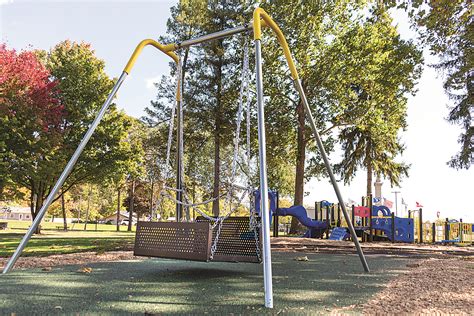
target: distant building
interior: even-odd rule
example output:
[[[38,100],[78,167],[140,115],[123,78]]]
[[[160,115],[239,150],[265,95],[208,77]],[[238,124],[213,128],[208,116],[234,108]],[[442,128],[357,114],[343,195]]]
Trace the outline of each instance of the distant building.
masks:
[[[49,220],[50,219],[45,219],[45,221],[49,221],[53,223],[64,223],[64,221],[63,217],[54,217]],[[66,222],[68,223],[72,223],[77,219],[73,218],[66,218]]]
[[[108,223],[116,225],[117,223],[117,215],[115,212],[114,214],[104,218],[101,221],[105,222],[103,223]],[[128,221],[129,219],[129,212],[125,211],[120,211],[119,216],[119,223],[122,223],[122,221]],[[137,223],[137,219],[135,215],[132,215],[132,223],[135,224]]]
[[[7,220],[12,220],[31,221],[32,219],[31,212],[29,207],[4,206],[0,206],[0,219]]]

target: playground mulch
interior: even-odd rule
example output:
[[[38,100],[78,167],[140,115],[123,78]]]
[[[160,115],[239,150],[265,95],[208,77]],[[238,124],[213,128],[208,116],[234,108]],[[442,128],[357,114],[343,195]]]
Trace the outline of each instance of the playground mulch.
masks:
[[[420,260],[415,263],[408,264],[410,270],[391,280],[387,285],[385,289],[375,295],[363,308],[365,314],[405,314],[409,313],[426,314],[460,314],[471,315],[474,311],[474,256],[440,259],[430,259]]]
[[[127,244],[122,251],[109,251],[70,253],[46,256],[38,256],[20,257],[15,266],[17,268],[53,267],[53,266],[77,264],[85,264],[97,262],[103,262],[138,259],[138,257],[134,257],[131,251],[131,247]],[[361,243],[364,253],[369,254],[395,255],[408,257],[413,259],[428,258],[445,258],[451,256],[465,256],[474,255],[474,247],[465,247],[447,246],[437,245],[399,244],[376,242],[378,243]],[[354,253],[354,247],[352,242],[346,241],[338,241],[314,239],[283,237],[272,238],[272,247],[273,251],[288,252],[315,253],[324,253],[343,254]],[[0,258],[0,270],[6,263],[8,258]]]
[[[20,257],[15,265],[15,269],[45,268],[49,268],[57,266],[70,265],[85,265],[97,262],[110,262],[135,259],[139,258],[134,256],[132,251],[112,251],[110,252],[85,252],[65,254],[45,256],[40,256]],[[0,271],[4,266],[9,258],[0,258]]]
[[[413,258],[446,258],[446,256],[465,256],[474,255],[474,246],[459,247],[452,245],[428,244],[414,244],[402,243],[380,242],[363,242],[361,246],[365,254],[374,254],[397,255]],[[272,238],[272,249],[280,251],[294,251],[311,253],[315,252],[326,253],[349,253],[354,252],[354,244],[349,241],[338,241],[319,239],[300,238],[288,237],[280,237],[276,238]]]

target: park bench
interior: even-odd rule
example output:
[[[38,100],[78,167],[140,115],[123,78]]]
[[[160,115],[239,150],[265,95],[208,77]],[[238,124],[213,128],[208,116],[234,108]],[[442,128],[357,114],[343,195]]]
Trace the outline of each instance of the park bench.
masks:
[[[8,222],[0,222],[0,230],[6,230],[8,227]]]

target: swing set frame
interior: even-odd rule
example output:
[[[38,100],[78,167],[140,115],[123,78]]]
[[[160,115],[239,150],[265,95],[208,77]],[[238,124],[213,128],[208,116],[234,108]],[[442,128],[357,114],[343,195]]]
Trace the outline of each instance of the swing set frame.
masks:
[[[271,17],[261,8],[256,8],[253,13],[253,21],[249,24],[209,34],[181,42],[164,45],[152,39],[145,39],[138,44],[105,102],[54,186],[32,224],[3,270],[3,274],[10,272],[16,262],[46,213],[48,208],[68,176],[73,169],[78,159],[95,130],[105,114],[111,102],[127,76],[131,71],[138,57],[145,46],[153,46],[171,58],[179,65],[180,60],[175,51],[183,48],[253,30],[253,37],[255,48],[255,60],[257,100],[258,129],[260,196],[266,196],[268,189],[266,161],[266,148],[264,111],[263,76],[261,51],[262,27],[267,27],[272,30],[283,50],[291,75],[294,85],[304,105],[304,109],[319,150],[322,157],[339,203],[342,207],[342,211],[346,221],[353,241],[365,272],[370,272],[367,262],[361,248],[353,225],[347,211],[323,144],[318,131],[307,100],[292,56],[284,34]],[[270,216],[268,199],[261,199],[260,203],[263,241],[262,246],[262,252],[264,281],[265,307],[273,308],[273,295],[270,232]],[[177,183],[177,200],[182,201],[182,186],[180,173],[182,161],[178,154]],[[176,100],[179,114],[182,98],[178,83],[178,88],[176,92]],[[182,216],[182,204],[176,203],[177,220]],[[181,137],[178,132],[178,144]]]

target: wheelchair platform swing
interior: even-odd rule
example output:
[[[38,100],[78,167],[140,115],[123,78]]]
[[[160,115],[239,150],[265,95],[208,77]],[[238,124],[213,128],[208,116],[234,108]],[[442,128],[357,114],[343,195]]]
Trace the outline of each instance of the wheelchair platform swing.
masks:
[[[198,217],[196,222],[149,222],[139,221],[137,227],[134,254],[137,256],[142,256],[189,260],[197,261],[238,262],[261,263],[259,251],[261,248],[260,230],[255,234],[250,228],[250,224],[249,217],[230,217],[223,222],[220,234],[216,243],[216,249],[213,254],[211,250],[217,231],[212,229],[211,222],[202,217]]]

